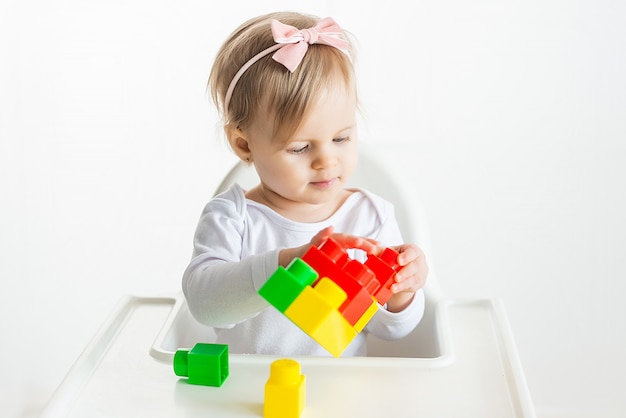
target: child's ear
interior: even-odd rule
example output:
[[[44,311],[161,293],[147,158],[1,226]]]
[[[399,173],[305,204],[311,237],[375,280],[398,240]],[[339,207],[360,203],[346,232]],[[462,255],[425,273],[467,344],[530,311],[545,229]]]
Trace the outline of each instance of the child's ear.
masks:
[[[251,151],[249,147],[249,143],[245,133],[238,128],[232,127],[226,127],[225,130],[230,146],[234,153],[243,161],[247,163],[253,162],[252,161]]]

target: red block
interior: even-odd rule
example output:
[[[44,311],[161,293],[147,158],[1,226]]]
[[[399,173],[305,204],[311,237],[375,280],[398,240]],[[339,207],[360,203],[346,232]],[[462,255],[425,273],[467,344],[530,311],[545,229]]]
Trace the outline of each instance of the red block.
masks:
[[[328,244],[331,240],[329,240],[319,248],[312,246],[305,254],[302,258],[311,268],[317,272],[319,278],[327,277],[332,279],[336,276],[340,276],[343,272],[342,269],[349,260],[348,254],[341,250],[341,252],[336,251],[335,242]],[[331,256],[329,256],[323,249],[330,250]]]
[[[344,271],[352,277],[369,293],[373,296],[376,291],[380,286],[380,282],[377,279],[375,273],[369,268],[363,264],[357,261],[353,260],[344,267]]]
[[[397,271],[399,269],[400,265],[399,265],[397,260],[399,255],[399,253],[391,248],[385,248],[381,254],[380,253],[379,258],[395,270]]]
[[[328,239],[318,247],[325,254],[337,265],[342,268],[350,261],[350,259],[346,251],[339,243],[332,239]]]
[[[391,287],[395,281],[395,275],[400,266],[397,262],[398,253],[394,250],[387,247],[381,254],[380,256],[370,254],[364,264],[371,270],[373,271],[381,286],[374,294],[379,304],[384,305],[392,295]]]
[[[343,270],[344,275],[332,279],[347,293],[348,297],[340,307],[339,310],[349,323],[353,326],[355,325],[372,304],[372,294],[360,283],[359,279],[364,281],[372,286],[379,287],[379,284],[371,270],[356,260],[351,260]]]

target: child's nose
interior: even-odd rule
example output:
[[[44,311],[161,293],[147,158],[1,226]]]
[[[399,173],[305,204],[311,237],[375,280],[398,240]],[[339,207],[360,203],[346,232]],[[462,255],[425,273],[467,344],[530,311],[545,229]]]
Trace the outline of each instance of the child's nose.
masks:
[[[338,162],[338,159],[334,151],[328,148],[330,147],[323,147],[318,150],[313,161],[312,166],[315,169],[323,169],[330,168],[336,166]]]

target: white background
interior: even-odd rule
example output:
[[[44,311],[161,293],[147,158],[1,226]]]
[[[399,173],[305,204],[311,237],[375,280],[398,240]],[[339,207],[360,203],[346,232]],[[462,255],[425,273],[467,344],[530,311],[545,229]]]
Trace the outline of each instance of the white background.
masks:
[[[191,251],[191,238],[200,210],[234,159],[219,137],[205,85],[213,56],[225,36],[243,20],[266,11],[293,9],[333,17],[359,39],[358,69],[366,122],[360,134],[416,186],[409,194],[420,191],[430,222],[434,250],[430,257],[446,293],[457,296],[498,296],[505,304],[539,417],[624,417],[626,385],[626,268],[623,264],[626,240],[626,3],[617,0],[435,1],[428,2],[320,1],[236,1],[222,3],[197,0],[31,1],[0,2],[0,336],[0,410],[3,416],[35,416],[123,294],[157,295],[176,292]]]

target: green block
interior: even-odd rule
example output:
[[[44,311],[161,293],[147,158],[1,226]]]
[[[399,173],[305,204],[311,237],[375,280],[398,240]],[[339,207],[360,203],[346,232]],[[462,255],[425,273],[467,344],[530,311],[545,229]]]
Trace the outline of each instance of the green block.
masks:
[[[188,377],[188,383],[198,385],[213,386],[220,387],[229,375],[228,345],[216,344],[197,343],[190,351],[184,350],[178,350],[175,354],[173,363],[174,371],[177,376],[181,376]]]
[[[299,258],[296,258],[285,268],[281,266],[272,274],[264,285],[259,289],[258,293],[278,310],[283,313],[300,294],[304,288],[313,284],[318,277],[317,272],[309,266],[306,262]]]

